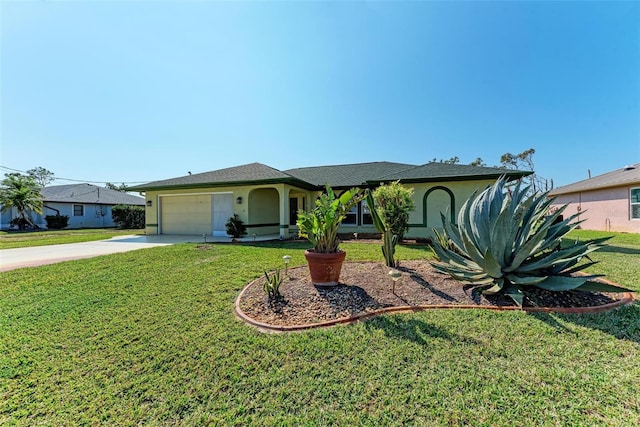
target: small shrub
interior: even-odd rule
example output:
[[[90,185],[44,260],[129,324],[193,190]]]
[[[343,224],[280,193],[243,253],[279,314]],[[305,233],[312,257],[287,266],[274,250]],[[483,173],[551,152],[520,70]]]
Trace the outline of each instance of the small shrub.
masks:
[[[397,181],[387,184],[381,185],[373,191],[373,198],[375,202],[375,209],[392,234],[398,236],[398,240],[402,241],[404,235],[409,229],[409,213],[414,210],[413,189],[408,189]],[[373,211],[373,207],[369,208]]]
[[[280,274],[279,268],[275,272],[271,277],[266,271],[264,272],[266,279],[263,288],[267,295],[270,300],[275,300],[283,298],[279,290],[283,280]]]
[[[394,235],[387,223],[380,216],[375,208],[375,203],[371,192],[367,192],[367,196],[366,201],[369,208],[374,225],[378,231],[382,233],[383,244],[382,247],[382,252],[387,266],[392,267],[396,267],[395,254],[395,250],[398,240],[398,236]]]
[[[242,221],[237,214],[235,214],[229,218],[226,224],[226,228],[227,234],[231,235],[234,238],[238,238],[243,236],[247,234],[246,227]]]
[[[143,206],[121,205],[117,205],[112,207],[112,219],[117,226],[122,229],[142,229],[145,225],[145,210]]]
[[[19,230],[26,230],[34,228],[37,228],[37,226],[31,222],[25,217],[16,217],[12,219],[11,218],[10,223],[9,223],[11,227],[18,227]]]
[[[368,192],[366,201],[369,208],[374,225],[378,231],[382,233],[383,244],[382,251],[387,266],[392,268],[397,266],[395,259],[395,249],[398,241],[402,240],[403,235],[408,229],[408,223],[409,213],[414,209],[413,198],[413,190],[405,188],[398,181],[390,184],[382,185],[372,192]]]
[[[49,215],[45,216],[45,220],[47,224],[47,229],[63,229],[68,226],[69,216],[65,215],[60,215],[59,213],[55,215]]]

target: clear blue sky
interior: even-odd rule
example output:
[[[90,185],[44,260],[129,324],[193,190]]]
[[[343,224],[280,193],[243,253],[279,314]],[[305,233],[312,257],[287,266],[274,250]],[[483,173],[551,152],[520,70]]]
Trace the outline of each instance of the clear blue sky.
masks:
[[[489,166],[498,165],[501,154],[534,148],[536,173],[560,186],[603,173],[640,161],[640,2],[524,2],[520,1],[472,2],[248,2],[50,1],[16,2],[0,0],[1,42],[0,166],[24,171],[41,165],[61,178],[100,182],[146,182],[255,162],[281,169],[318,165],[386,161],[419,164],[458,156],[463,164],[481,157]]]

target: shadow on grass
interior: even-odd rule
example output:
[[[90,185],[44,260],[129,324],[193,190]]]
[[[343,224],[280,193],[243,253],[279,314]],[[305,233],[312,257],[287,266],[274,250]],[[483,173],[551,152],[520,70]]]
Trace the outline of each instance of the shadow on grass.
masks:
[[[564,325],[571,324],[578,326],[601,331],[618,339],[627,340],[640,344],[640,302],[637,301],[631,304],[607,312],[599,313],[569,314],[547,313],[531,313],[531,315],[555,328],[559,331],[563,332],[576,333]]]
[[[636,249],[627,247],[613,246],[605,246],[600,249],[596,252],[601,252],[614,253],[623,254],[640,255],[640,249]]]
[[[408,340],[427,347],[433,338],[459,342],[477,344],[478,342],[471,338],[453,334],[436,326],[419,319],[409,318],[399,315],[381,316],[368,319],[364,324],[368,330],[378,329],[383,331],[387,337],[397,339]]]
[[[610,245],[606,244],[597,251],[598,252],[616,253],[623,254],[640,254],[640,249],[631,247]],[[563,238],[561,244],[562,248],[567,248],[579,243],[584,242],[579,240],[568,238]]]

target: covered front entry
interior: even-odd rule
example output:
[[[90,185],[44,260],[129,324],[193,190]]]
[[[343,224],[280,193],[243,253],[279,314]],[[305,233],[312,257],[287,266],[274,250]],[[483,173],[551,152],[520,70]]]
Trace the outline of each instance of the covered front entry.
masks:
[[[159,223],[160,227],[159,234],[209,235],[226,236],[226,222],[233,214],[233,193],[210,193],[208,194],[186,195],[172,195],[160,196]]]

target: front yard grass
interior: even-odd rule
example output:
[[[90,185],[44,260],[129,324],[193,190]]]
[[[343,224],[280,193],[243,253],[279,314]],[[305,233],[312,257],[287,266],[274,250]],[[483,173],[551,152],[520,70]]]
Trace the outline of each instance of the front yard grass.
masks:
[[[59,230],[48,230],[29,232],[0,232],[0,249],[7,249],[38,246],[83,242],[109,239],[113,237],[125,235],[143,235],[145,231],[138,229],[132,230],[108,229],[81,229]]]
[[[287,334],[264,334],[242,323],[233,314],[234,301],[241,289],[264,271],[283,267],[282,255],[292,255],[291,266],[304,265],[304,243],[267,243],[251,245],[181,244],[0,273],[0,425],[8,425],[358,425],[602,425],[631,426],[640,422],[640,303],[609,312],[589,315],[561,315],[450,309],[380,317],[352,325]],[[593,255],[604,262],[593,267],[621,285],[640,291],[640,242],[617,244],[614,238],[610,249]],[[341,245],[348,252],[347,261],[372,260],[383,262],[379,245],[350,242]],[[401,260],[430,256],[430,250],[419,246],[399,246],[397,253]]]

